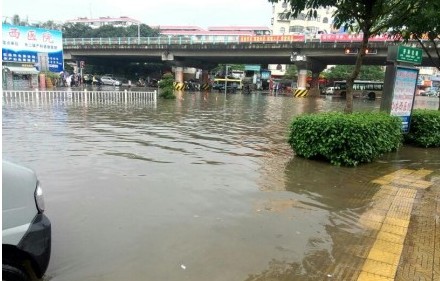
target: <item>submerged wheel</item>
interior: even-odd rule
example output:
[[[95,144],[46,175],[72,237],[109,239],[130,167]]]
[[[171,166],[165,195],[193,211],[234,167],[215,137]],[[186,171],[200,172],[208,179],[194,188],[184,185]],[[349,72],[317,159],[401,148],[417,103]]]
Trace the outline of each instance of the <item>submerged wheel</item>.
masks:
[[[2,280],[5,281],[30,281],[29,277],[25,271],[21,268],[5,264],[2,264]]]
[[[343,90],[340,94],[342,99],[343,97],[345,100],[346,96],[346,92],[344,91]]]
[[[376,98],[376,94],[374,92],[370,92],[369,94],[368,92],[368,99],[371,100],[375,100]]]

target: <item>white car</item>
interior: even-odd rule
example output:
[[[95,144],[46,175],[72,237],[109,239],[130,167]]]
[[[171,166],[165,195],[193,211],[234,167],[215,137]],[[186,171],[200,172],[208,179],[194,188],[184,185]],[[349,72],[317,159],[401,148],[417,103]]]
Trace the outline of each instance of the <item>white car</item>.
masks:
[[[333,87],[327,87],[325,90],[325,94],[328,95],[333,95],[334,93],[335,88]]]
[[[4,160],[2,162],[2,280],[7,281],[26,281],[31,279],[34,275],[40,278],[44,275],[49,263],[51,252],[51,223],[44,213],[44,203],[42,189],[35,173],[29,169]]]
[[[104,85],[121,86],[122,82],[111,77],[107,76],[102,76],[100,79],[102,84]]]

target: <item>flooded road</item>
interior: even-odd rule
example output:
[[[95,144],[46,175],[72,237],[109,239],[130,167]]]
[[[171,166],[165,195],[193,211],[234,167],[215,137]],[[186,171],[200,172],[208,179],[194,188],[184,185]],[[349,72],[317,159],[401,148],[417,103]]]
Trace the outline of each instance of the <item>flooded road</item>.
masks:
[[[434,170],[433,178],[440,175],[440,149],[425,149],[406,147],[384,156],[373,163],[354,168],[333,167],[328,164],[296,158],[285,140],[292,116],[308,112],[343,110],[345,101],[328,97],[299,99],[280,96],[203,93],[181,95],[173,101],[159,100],[157,104],[81,103],[59,101],[50,103],[4,103],[2,108],[3,142],[3,157],[33,168],[38,174],[44,189],[48,216],[52,222],[53,240],[51,261],[45,280],[91,280],[95,281],[132,280],[226,280],[230,281],[271,280],[324,280],[341,260],[341,253],[348,247],[355,247],[370,232],[358,222],[379,188],[372,180],[401,168]],[[355,111],[379,111],[380,101],[355,100]],[[421,106],[437,108],[438,100],[422,99]]]

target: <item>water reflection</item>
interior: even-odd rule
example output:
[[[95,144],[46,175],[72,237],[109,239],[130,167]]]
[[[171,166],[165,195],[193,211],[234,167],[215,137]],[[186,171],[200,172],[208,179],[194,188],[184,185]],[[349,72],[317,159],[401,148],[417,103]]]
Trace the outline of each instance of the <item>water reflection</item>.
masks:
[[[402,167],[433,169],[433,177],[438,177],[440,153],[438,149],[430,150],[408,147],[384,156],[374,163],[353,168],[334,167],[324,163],[297,158],[286,142],[288,126],[293,116],[307,112],[343,110],[345,101],[326,97],[301,99],[255,94],[251,95],[207,93],[185,93],[174,101],[159,100],[157,104],[139,103],[65,102],[39,103],[4,103],[2,112],[3,122],[3,156],[32,167],[37,171],[45,189],[47,212],[53,223],[53,254],[46,279],[55,280],[272,280],[321,280],[328,274],[338,274],[337,265],[347,259],[347,252],[362,255],[368,245],[361,244],[372,232],[359,223],[359,219],[368,207],[378,187],[371,180]],[[380,102],[355,100],[355,110],[372,111],[379,110]]]

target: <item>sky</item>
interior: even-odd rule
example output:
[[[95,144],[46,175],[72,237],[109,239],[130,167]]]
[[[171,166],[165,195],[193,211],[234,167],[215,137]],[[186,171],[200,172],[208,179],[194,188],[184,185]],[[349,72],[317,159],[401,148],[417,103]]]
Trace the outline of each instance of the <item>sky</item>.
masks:
[[[80,17],[96,18],[108,16],[113,17],[128,16],[150,26],[165,25],[189,25],[204,28],[211,26],[227,26],[231,25],[242,26],[265,26],[270,28],[272,13],[272,4],[267,0],[92,0],[75,0],[71,1],[49,0],[2,0],[2,23],[7,17],[11,18],[17,13],[22,20],[28,18],[30,22],[52,20],[56,22],[62,22]]]

